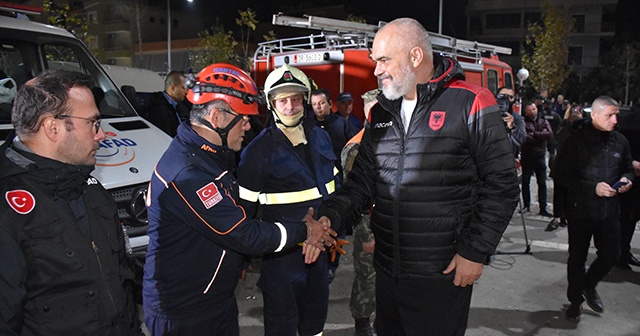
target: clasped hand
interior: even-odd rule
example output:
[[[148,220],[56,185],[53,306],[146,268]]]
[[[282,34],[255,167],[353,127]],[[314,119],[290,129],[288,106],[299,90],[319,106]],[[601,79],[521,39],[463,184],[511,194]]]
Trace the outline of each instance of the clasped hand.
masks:
[[[315,262],[321,252],[325,250],[325,246],[329,247],[335,244],[337,233],[331,229],[329,220],[323,220],[321,221],[315,220],[313,216],[314,212],[313,208],[309,208],[308,212],[303,219],[307,227],[307,238],[303,244],[303,250],[302,252],[305,256],[305,263],[309,264]]]

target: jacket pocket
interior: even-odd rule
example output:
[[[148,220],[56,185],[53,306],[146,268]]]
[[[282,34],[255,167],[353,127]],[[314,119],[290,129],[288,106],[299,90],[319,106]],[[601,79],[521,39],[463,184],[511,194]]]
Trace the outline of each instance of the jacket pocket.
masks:
[[[95,331],[99,323],[99,317],[97,313],[97,304],[100,294],[97,290],[85,287],[84,288],[68,290],[63,292],[37,297],[25,305],[25,329],[33,328],[37,330],[37,334],[48,335],[81,335],[91,333]]]
[[[25,255],[28,260],[29,275],[36,275],[32,282],[44,284],[55,280],[83,267],[76,249],[71,246],[78,246],[69,244],[66,242],[67,229],[64,224],[57,218],[49,218],[48,220],[40,222],[42,225],[26,228],[26,233],[30,238],[24,247]]]

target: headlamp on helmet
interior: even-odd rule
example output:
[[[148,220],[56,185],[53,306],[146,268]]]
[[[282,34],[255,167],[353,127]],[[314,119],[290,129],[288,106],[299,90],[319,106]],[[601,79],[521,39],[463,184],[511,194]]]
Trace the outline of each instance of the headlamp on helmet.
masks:
[[[259,115],[258,104],[262,102],[262,98],[257,89],[255,83],[245,71],[233,65],[222,63],[217,63],[208,66],[201,70],[195,78],[187,78],[184,85],[188,87],[187,98],[192,104],[205,104],[214,100],[223,100],[236,112],[240,114],[251,115]]]

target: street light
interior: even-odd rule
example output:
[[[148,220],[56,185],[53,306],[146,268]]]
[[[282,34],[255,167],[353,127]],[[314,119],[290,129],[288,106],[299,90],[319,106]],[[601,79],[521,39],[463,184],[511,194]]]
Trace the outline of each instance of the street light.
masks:
[[[167,55],[167,73],[171,72],[172,68],[171,55],[171,28],[172,24],[171,19],[171,13],[170,0],[167,0]],[[187,0],[189,3],[193,2],[193,0]]]

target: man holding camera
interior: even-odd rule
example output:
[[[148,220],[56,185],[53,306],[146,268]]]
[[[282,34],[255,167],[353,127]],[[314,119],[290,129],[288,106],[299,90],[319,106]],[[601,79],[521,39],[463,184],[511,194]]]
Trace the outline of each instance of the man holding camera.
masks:
[[[501,114],[507,130],[508,136],[513,148],[514,157],[518,159],[520,148],[526,137],[526,129],[524,119],[518,114],[513,112],[513,105],[515,101],[515,97],[514,90],[508,87],[501,87],[498,91],[496,98]]]

